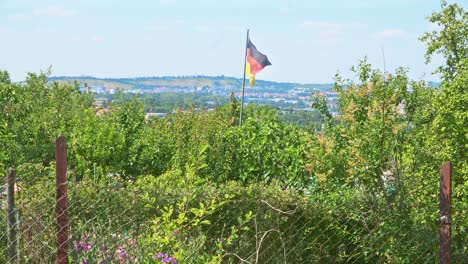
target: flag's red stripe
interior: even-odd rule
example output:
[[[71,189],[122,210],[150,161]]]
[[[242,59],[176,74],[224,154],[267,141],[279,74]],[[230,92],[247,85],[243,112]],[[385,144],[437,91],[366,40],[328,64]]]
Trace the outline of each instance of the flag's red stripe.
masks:
[[[250,65],[250,73],[254,75],[263,69],[263,67],[260,62],[258,62],[255,58],[251,56],[250,52],[250,48],[247,48],[247,61]]]

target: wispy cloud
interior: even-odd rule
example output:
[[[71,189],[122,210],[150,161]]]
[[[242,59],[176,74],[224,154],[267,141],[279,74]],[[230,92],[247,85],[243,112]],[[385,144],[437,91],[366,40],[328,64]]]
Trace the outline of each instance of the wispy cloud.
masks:
[[[165,5],[171,5],[176,3],[176,0],[160,0],[160,2],[159,0],[160,4]]]
[[[356,30],[367,28],[367,24],[353,23],[335,23],[319,21],[306,21],[301,25],[306,29],[311,30],[316,37],[318,37],[319,41],[324,44],[337,44],[344,40],[346,34]]]
[[[65,38],[66,41],[71,42],[80,42],[82,41],[82,37],[80,35],[76,34],[69,34],[71,35],[67,35]]]
[[[195,26],[195,30],[201,33],[217,33],[215,34],[224,33],[242,32],[245,30],[244,29],[238,26],[226,25],[211,26],[203,25],[198,25],[200,26]]]
[[[282,14],[286,14],[290,12],[290,8],[286,7],[281,7],[279,10],[280,13]]]
[[[11,29],[9,28],[0,26],[0,33],[10,33],[11,31]]]
[[[165,31],[172,30],[176,27],[179,27],[183,25],[187,24],[187,21],[183,19],[175,19],[177,20],[167,21],[162,21],[156,22],[145,27],[144,28],[145,31],[160,32]]]
[[[378,32],[373,35],[377,40],[387,40],[396,39],[408,36],[409,34],[402,30],[398,29],[385,29],[385,30]]]
[[[16,21],[24,22],[25,21],[30,21],[32,19],[32,15],[31,15],[20,13],[16,14],[12,14],[8,15],[8,19],[10,19]]]
[[[106,38],[105,36],[101,34],[91,35],[82,35],[74,33],[72,33],[64,36],[64,40],[68,42],[80,43],[81,42],[88,42],[90,41],[99,44],[106,42]]]
[[[46,8],[34,9],[32,13],[36,16],[59,17],[70,17],[75,15],[75,12],[71,10],[60,7],[48,7]]]
[[[93,42],[98,43],[103,43],[105,41],[105,37],[101,35],[94,35],[96,36],[92,36],[91,39]]]
[[[366,24],[356,23],[335,23],[319,21],[305,21],[302,25],[306,28],[323,31],[327,31],[338,32],[336,33],[342,32],[346,30],[359,29],[366,28],[367,26]]]
[[[195,30],[202,33],[210,33],[215,32],[215,29],[212,27],[207,26],[203,25],[204,26],[200,25],[195,27]]]
[[[225,25],[227,26],[222,26],[220,29],[220,31],[225,32],[242,32],[245,30],[242,28],[237,26],[233,26]]]
[[[44,27],[36,26],[33,31],[34,32],[38,34],[52,34],[57,33],[57,30],[53,28],[49,27]]]
[[[178,19],[174,21],[174,24],[178,25],[182,25],[187,23],[186,20],[182,19]]]
[[[241,32],[244,30],[243,29],[237,26],[223,25],[216,26],[198,25],[200,26],[195,26],[195,30],[201,33],[220,33],[237,32]]]
[[[152,25],[145,27],[146,32],[147,31],[156,32],[168,31],[169,29],[169,27],[165,25],[161,25],[157,24],[158,25]]]

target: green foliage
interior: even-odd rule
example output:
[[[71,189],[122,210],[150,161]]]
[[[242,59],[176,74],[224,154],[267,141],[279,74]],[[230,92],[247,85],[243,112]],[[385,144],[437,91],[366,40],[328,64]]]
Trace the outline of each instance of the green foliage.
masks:
[[[405,129],[407,122],[403,113],[409,89],[405,69],[398,69],[395,75],[384,76],[377,70],[372,70],[365,58],[357,68],[353,68],[359,79],[359,83],[346,82],[336,84],[335,89],[341,92],[338,101],[338,109],[341,115],[334,119],[330,119],[325,128],[323,134],[318,136],[318,140],[322,147],[315,147],[316,153],[309,168],[320,175],[319,180],[341,185],[344,184],[351,187],[363,188],[373,196],[368,198],[374,201],[378,195],[389,200],[388,186],[399,181],[395,167],[398,162],[397,158],[403,144]],[[382,177],[385,171],[389,171],[393,174],[391,183]],[[327,115],[326,107],[318,100],[317,105],[322,107]],[[332,117],[328,113],[328,118]]]
[[[341,92],[338,102],[340,115],[327,123],[323,132],[312,141],[308,169],[318,180],[315,192],[334,190],[343,186],[361,191],[365,201],[364,205],[380,212],[398,210],[398,214],[410,223],[431,232],[436,232],[438,213],[437,199],[439,188],[438,170],[443,161],[451,160],[454,167],[453,181],[454,195],[454,218],[458,222],[454,226],[454,238],[456,242],[455,259],[460,260],[466,257],[463,253],[467,248],[459,242],[466,240],[466,221],[461,219],[466,215],[466,178],[468,174],[466,170],[467,150],[467,101],[465,96],[466,70],[466,60],[461,60],[456,70],[458,75],[451,81],[444,81],[439,89],[429,88],[422,82],[408,81],[405,69],[398,69],[394,75],[390,74],[384,76],[377,70],[373,70],[365,59],[354,70],[360,82],[345,81],[336,84],[335,89]],[[432,244],[430,236],[421,239]],[[393,259],[398,262],[412,258]],[[320,108],[320,99],[316,107]],[[396,226],[389,225],[390,230]],[[338,80],[343,81],[338,75]],[[413,226],[408,228],[417,229]],[[326,112],[326,108],[321,111]]]
[[[434,13],[426,19],[441,29],[439,30],[434,30],[430,32],[426,32],[420,39],[427,44],[427,48],[425,56],[427,63],[431,61],[432,56],[435,54],[440,54],[444,57],[446,61],[445,65],[439,67],[437,71],[438,73],[442,74],[443,78],[449,80],[453,80],[457,75],[460,62],[468,57],[468,13],[460,6],[456,4],[449,4],[444,0],[440,2],[442,10]]]
[[[0,83],[7,84],[11,84],[11,81],[10,76],[8,72],[9,71],[4,70],[0,70]]]
[[[296,111],[292,111],[286,112],[284,111],[280,112],[279,117],[281,121],[288,125],[294,125],[304,127],[308,129],[317,129],[321,122],[322,117],[321,116],[319,111],[314,111],[298,110]]]
[[[236,178],[232,178],[245,183],[256,182],[280,182],[284,188],[293,187],[300,189],[305,188],[311,183],[311,176],[305,171],[306,143],[308,134],[297,127],[284,125],[278,118],[274,111],[262,107],[258,108],[250,105],[246,109],[246,119],[242,127],[233,129],[227,135],[229,141],[237,142],[236,154],[239,166],[236,169]]]
[[[426,58],[428,62],[434,53],[442,54],[445,59],[445,65],[439,67],[438,72],[442,74],[443,80],[440,91],[435,94],[429,104],[433,110],[423,110],[425,120],[417,127],[422,137],[421,146],[428,154],[428,159],[422,159],[420,163],[425,168],[431,168],[431,163],[439,165],[448,160],[452,161],[453,169],[453,214],[454,230],[453,234],[455,242],[454,259],[459,260],[466,259],[466,252],[468,248],[460,241],[467,241],[468,237],[466,216],[467,212],[467,189],[468,169],[467,165],[468,155],[468,101],[466,84],[468,80],[468,13],[456,4],[448,4],[442,0],[442,11],[433,13],[427,20],[438,25],[440,30],[427,33],[421,38],[427,45]]]
[[[2,154],[0,154],[0,162],[8,166],[15,166],[26,163],[48,163],[54,158],[53,142],[58,135],[70,135],[77,127],[81,126],[81,117],[85,112],[84,110],[92,107],[92,95],[80,93],[77,84],[60,84],[54,83],[47,85],[47,75],[42,74],[29,74],[25,84],[12,84],[0,83],[0,132],[0,143],[2,147]],[[7,148],[9,152],[4,152]]]
[[[312,97],[314,101],[312,105],[312,107],[318,110],[321,114],[324,122],[332,120],[332,116],[327,107],[326,103],[326,99],[324,95],[317,94],[313,94]]]
[[[221,234],[212,233],[209,235],[205,233],[212,228],[213,215],[233,199],[233,194],[225,194],[224,197],[216,198],[201,198],[202,192],[201,187],[207,188],[209,185],[198,186],[199,182],[194,184],[190,182],[195,180],[192,170],[189,170],[187,175],[182,177],[169,174],[167,176],[172,175],[169,179],[160,178],[162,182],[170,181],[181,182],[176,187],[180,194],[177,196],[176,201],[167,205],[161,205],[157,206],[158,202],[150,197],[148,193],[143,194],[145,197],[150,198],[145,205],[146,208],[154,208],[162,214],[152,221],[153,231],[144,242],[154,248],[160,248],[162,252],[171,252],[171,255],[177,259],[192,263],[219,263],[221,256],[226,245],[231,245],[238,236],[237,234],[245,223],[250,220],[252,214],[247,214],[244,219],[240,217],[238,223],[232,223],[230,227],[231,233],[228,232],[225,237]],[[208,247],[207,243],[213,244],[215,240],[216,239],[216,247]],[[145,182],[146,187],[148,182]]]

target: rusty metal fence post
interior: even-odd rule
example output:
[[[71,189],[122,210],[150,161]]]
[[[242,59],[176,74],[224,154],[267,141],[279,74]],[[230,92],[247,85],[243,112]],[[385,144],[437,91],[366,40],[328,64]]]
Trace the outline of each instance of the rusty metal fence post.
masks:
[[[447,264],[451,263],[451,198],[452,193],[451,188],[451,184],[452,166],[450,161],[444,163],[441,167],[440,172],[440,254],[439,256],[441,264]]]
[[[56,264],[64,264],[68,263],[68,248],[69,244],[68,231],[68,221],[67,194],[67,164],[66,155],[67,151],[66,146],[66,141],[64,136],[59,136],[56,141],[56,207],[57,235],[57,251]]]
[[[8,220],[7,226],[8,246],[7,253],[9,261],[13,261],[17,258],[16,245],[17,244],[16,233],[17,226],[16,219],[16,212],[14,194],[15,196],[15,170],[11,168],[8,170],[7,179],[7,222]]]

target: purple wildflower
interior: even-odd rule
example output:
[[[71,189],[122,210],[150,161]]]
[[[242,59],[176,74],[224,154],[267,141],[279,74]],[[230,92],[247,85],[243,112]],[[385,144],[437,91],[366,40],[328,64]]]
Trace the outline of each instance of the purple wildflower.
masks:
[[[129,255],[123,248],[119,246],[117,250],[116,251],[117,255],[118,253],[118,257],[120,262],[123,263],[128,256],[129,258]]]
[[[83,251],[86,251],[84,252],[91,250],[94,245],[94,243],[90,242],[92,243],[86,244],[88,243],[84,243],[80,244],[81,247]]]
[[[177,263],[177,260],[174,258],[169,256],[168,254],[158,253],[158,254],[157,258],[161,260],[161,263]]]
[[[93,248],[94,244],[93,242],[89,242],[88,244],[88,239],[90,235],[88,234],[86,234],[82,239],[82,240],[79,245],[83,251],[86,251],[84,252],[91,250]]]
[[[169,257],[165,259],[166,261],[164,262],[169,263],[177,263],[177,260],[176,259],[172,257]]]

